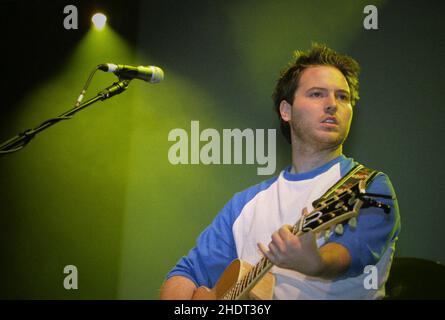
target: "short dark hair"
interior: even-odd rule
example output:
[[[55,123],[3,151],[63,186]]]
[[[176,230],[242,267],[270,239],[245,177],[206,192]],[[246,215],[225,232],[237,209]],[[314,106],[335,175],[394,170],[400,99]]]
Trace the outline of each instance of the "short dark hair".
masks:
[[[360,69],[358,62],[351,57],[337,52],[323,44],[313,43],[311,49],[306,52],[302,51],[294,51],[295,61],[289,65],[286,69],[282,71],[272,96],[274,104],[274,108],[278,115],[280,122],[281,131],[289,143],[291,142],[289,123],[283,120],[280,113],[280,103],[284,100],[293,105],[295,91],[297,90],[302,71],[311,66],[322,65],[331,66],[337,68],[345,77],[349,86],[351,95],[351,105],[354,106],[359,99],[359,84],[358,77]]]

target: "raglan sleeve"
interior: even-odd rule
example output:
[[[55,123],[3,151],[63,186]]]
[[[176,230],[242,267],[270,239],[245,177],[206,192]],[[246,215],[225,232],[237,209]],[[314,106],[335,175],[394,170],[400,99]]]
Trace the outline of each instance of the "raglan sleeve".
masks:
[[[343,245],[349,252],[351,259],[351,263],[349,269],[341,278],[354,277],[363,273],[365,266],[370,265],[375,265],[383,255],[388,247],[397,240],[401,227],[399,209],[395,192],[391,182],[387,175],[379,173],[369,185],[366,192],[376,194],[391,195],[394,199],[374,198],[378,201],[386,204],[390,206],[390,211],[387,215],[381,208],[373,207],[364,208],[360,209],[357,219],[357,226],[353,229],[347,224],[344,225],[344,232],[340,235],[333,233],[326,243],[333,242]]]
[[[233,205],[234,199],[231,199],[218,214],[212,222],[199,236],[194,247],[189,251],[187,255],[181,258],[176,265],[167,275],[167,279],[173,276],[183,276],[188,278],[194,282],[197,287],[202,286],[213,287],[226,267],[237,257],[232,228],[234,218]]]

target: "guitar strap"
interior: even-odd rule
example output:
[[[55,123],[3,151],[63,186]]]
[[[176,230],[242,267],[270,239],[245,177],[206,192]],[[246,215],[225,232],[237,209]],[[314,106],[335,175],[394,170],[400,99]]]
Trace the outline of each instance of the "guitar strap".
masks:
[[[335,194],[339,194],[350,188],[355,184],[361,181],[364,181],[365,189],[373,179],[380,171],[368,168],[361,164],[358,164],[352,168],[349,172],[334,184],[331,188],[327,190],[325,194],[318,199],[312,202],[312,204],[315,209],[321,202],[323,202]]]

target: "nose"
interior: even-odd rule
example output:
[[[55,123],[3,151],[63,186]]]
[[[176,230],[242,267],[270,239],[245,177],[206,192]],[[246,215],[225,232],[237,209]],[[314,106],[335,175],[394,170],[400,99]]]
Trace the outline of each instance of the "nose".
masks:
[[[329,113],[330,114],[334,114],[337,110],[337,101],[335,96],[336,95],[332,93],[328,95],[325,107],[325,112]]]

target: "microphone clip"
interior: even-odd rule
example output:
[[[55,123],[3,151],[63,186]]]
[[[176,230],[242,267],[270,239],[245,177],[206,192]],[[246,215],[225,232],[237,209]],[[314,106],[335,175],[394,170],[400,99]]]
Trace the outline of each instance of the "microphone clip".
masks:
[[[101,91],[99,94],[101,96],[101,100],[104,100],[112,97],[116,95],[121,93],[126,90],[131,80],[127,79],[123,79],[119,78],[119,82],[114,83],[110,86]]]

